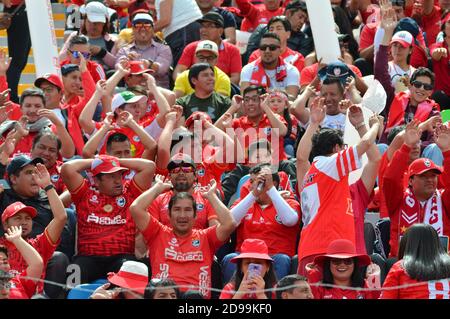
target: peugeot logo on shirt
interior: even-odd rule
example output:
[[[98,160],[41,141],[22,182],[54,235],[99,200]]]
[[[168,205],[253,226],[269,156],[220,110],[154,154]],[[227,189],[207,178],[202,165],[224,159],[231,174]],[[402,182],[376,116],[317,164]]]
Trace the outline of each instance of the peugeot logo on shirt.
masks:
[[[122,196],[121,196],[117,198],[116,201],[117,205],[120,207],[124,207],[126,203],[126,199]]]

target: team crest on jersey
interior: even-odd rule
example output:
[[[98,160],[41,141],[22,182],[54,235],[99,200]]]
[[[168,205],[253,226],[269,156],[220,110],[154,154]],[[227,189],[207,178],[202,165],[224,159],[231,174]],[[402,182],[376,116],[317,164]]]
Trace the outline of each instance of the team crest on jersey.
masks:
[[[263,130],[266,135],[269,136],[271,133],[271,129],[273,128],[269,127],[265,127],[267,128],[263,128],[265,129]]]
[[[135,135],[134,137],[133,135],[133,141],[136,142],[140,142],[140,140],[139,136]]]
[[[126,203],[126,199],[122,196],[121,196],[117,198],[116,201],[117,205],[120,207],[124,207]]]
[[[55,174],[51,176],[51,180],[54,184],[55,183],[59,180],[59,176],[61,176],[59,174]]]
[[[201,169],[198,169],[196,173],[197,173],[198,176],[203,177],[205,174],[205,169],[203,168],[199,168]]]
[[[94,194],[94,196],[93,194],[89,200],[91,203],[98,203],[98,199],[97,195]]]
[[[200,211],[204,209],[204,205],[201,203],[197,203],[196,207],[197,205],[197,211]]]
[[[200,245],[200,239],[196,238],[193,238],[192,241],[192,246],[195,247],[199,247]]]

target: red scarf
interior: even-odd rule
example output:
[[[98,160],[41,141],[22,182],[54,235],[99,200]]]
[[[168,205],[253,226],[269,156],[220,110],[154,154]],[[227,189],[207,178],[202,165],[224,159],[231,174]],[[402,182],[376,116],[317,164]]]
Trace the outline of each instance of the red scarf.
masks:
[[[400,210],[399,223],[399,236],[403,236],[406,230],[415,223],[423,223],[431,225],[437,232],[439,236],[443,236],[443,213],[441,195],[438,189],[429,200],[428,199],[424,207],[422,208],[420,203],[412,192],[410,188],[406,188],[404,199]]]
[[[266,73],[260,57],[253,62],[253,70],[250,82],[253,85],[259,85],[269,89],[270,85],[270,80]],[[286,78],[287,74],[286,64],[283,59],[279,56],[276,71],[276,82],[282,82]]]
[[[410,94],[406,92],[401,92],[395,96],[390,108],[389,113],[386,131],[388,131],[394,127],[399,125],[404,124],[404,117],[405,111],[410,99]],[[414,118],[422,122],[428,119],[430,114],[434,107],[440,108],[433,101],[428,99],[418,105],[415,113]]]

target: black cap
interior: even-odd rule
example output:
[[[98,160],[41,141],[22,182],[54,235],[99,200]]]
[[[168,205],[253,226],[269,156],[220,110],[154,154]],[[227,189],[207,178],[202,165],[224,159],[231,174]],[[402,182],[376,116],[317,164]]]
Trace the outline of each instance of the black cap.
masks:
[[[224,27],[224,20],[222,16],[218,13],[214,12],[208,12],[200,19],[196,21],[200,22],[212,22],[216,24],[218,26],[222,28]]]
[[[79,71],[80,69],[78,65],[76,64],[66,64],[61,66],[61,73],[64,77],[65,76],[70,73],[75,71]]]
[[[194,162],[192,158],[191,157],[187,155],[182,153],[178,153],[171,157],[171,158],[168,164],[167,168],[169,171],[173,169],[182,165],[183,164],[187,164],[195,168],[196,167]]]
[[[295,9],[301,9],[303,11],[307,12],[307,7],[305,2],[300,0],[293,0],[295,1],[291,1],[285,8],[285,12],[286,10]]]
[[[43,164],[45,162],[40,158],[36,158],[32,159],[29,157],[25,155],[18,155],[13,158],[7,167],[7,172],[9,177],[19,170],[28,165],[35,165],[39,163]]]

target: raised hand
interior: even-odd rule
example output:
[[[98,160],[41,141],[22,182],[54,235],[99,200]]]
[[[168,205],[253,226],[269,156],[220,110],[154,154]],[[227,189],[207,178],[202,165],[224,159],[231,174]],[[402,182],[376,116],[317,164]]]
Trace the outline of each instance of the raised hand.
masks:
[[[404,138],[404,142],[407,146],[412,147],[414,147],[420,140],[422,132],[419,128],[419,121],[417,120],[412,120],[411,122],[406,125],[405,133]]]
[[[134,51],[130,52],[127,56],[128,60],[132,61],[134,60],[138,60],[140,58],[140,54],[136,52],[132,52]]]
[[[216,194],[217,188],[217,183],[215,180],[211,180],[209,185],[207,186],[206,187],[205,192],[202,192],[202,196],[205,198],[209,198],[213,196],[217,196],[217,192]]]
[[[5,50],[1,49],[3,50],[0,50],[0,75],[6,75],[6,73],[9,68],[12,58],[8,57]]]
[[[419,124],[419,128],[423,131],[434,132],[436,127],[440,124],[442,124],[442,119],[440,115],[435,115],[426,120],[426,121]]]
[[[7,231],[5,234],[5,237],[9,242],[14,243],[22,239],[22,227],[20,226],[11,226]]]
[[[108,112],[105,117],[103,121],[103,124],[104,126],[108,131],[113,129],[116,126],[113,124],[114,120],[114,113],[110,112]]]
[[[313,101],[310,111],[310,119],[311,123],[319,125],[321,123],[322,123],[325,118],[326,113],[325,98],[316,97]]]
[[[37,162],[35,171],[33,174],[33,179],[38,186],[43,189],[48,186],[52,184],[51,182],[50,175],[47,169],[44,164],[38,163]]]
[[[89,298],[92,299],[114,299],[119,295],[120,291],[120,289],[114,289],[108,290],[111,284],[109,283],[105,283],[105,284],[97,288],[92,294]]]
[[[62,126],[62,122],[61,122],[56,114],[52,111],[48,109],[41,109],[37,111],[37,113],[39,116],[39,118],[44,118],[44,117],[51,121],[55,126]]]
[[[130,113],[126,111],[122,111],[119,115],[118,119],[117,120],[117,124],[122,127],[126,127],[129,126],[129,125],[133,119],[133,117]]]
[[[351,92],[355,87],[355,78],[353,76],[349,76],[346,78],[344,92],[344,96],[346,96],[351,93]]]
[[[183,116],[183,112],[184,110],[182,106],[178,105],[174,104],[176,105],[171,106],[170,111],[171,112],[176,112],[176,121],[180,121],[178,120]]]
[[[129,75],[131,71],[129,65],[129,60],[127,59],[125,59],[120,61],[117,68],[119,69],[117,70],[121,72],[123,76]]]
[[[261,109],[265,111],[265,112],[269,109],[270,111],[269,102],[269,95],[270,94],[266,93],[260,96],[261,104]]]
[[[230,128],[232,127],[233,117],[230,113],[227,112],[223,115],[222,120],[222,126],[225,128]]]
[[[435,130],[436,143],[443,153],[449,150],[450,150],[450,128],[446,125],[438,125]]]
[[[108,94],[107,89],[107,87],[106,80],[99,80],[96,85],[96,93],[97,91],[99,95],[100,93],[100,96],[106,96]]]
[[[147,73],[143,73],[144,78],[146,79],[147,85],[150,91],[153,92],[153,90],[157,88],[156,81],[154,77],[151,74]]]
[[[3,151],[3,153],[4,151],[9,158],[14,152],[16,145],[16,140],[14,137],[16,133],[16,129],[12,129],[7,135],[5,139]]]
[[[80,54],[79,59],[80,59],[79,68],[81,73],[83,73],[87,71],[87,62],[85,58],[82,54]]]
[[[397,18],[395,11],[392,7],[393,6],[387,6],[384,10],[382,6],[381,13],[381,21],[380,25],[384,30],[390,34],[393,34],[394,30],[398,23]]]
[[[8,111],[6,106],[0,106],[0,124],[7,120],[9,116],[10,111]]]
[[[362,108],[354,104],[350,106],[348,110],[348,115],[350,123],[356,128],[357,127],[362,123],[364,123],[364,118]]]
[[[18,134],[23,137],[23,136],[27,136],[29,134],[29,130],[27,126],[28,124],[28,119],[26,116],[22,116],[16,124],[15,130],[16,129]]]
[[[164,192],[173,188],[173,185],[170,180],[162,175],[157,174],[155,177],[155,186],[157,186],[160,188],[161,192]]]

